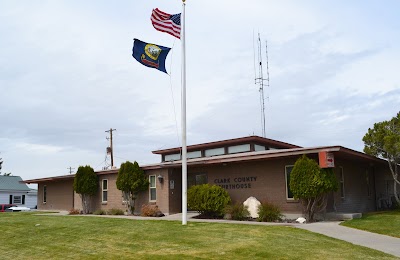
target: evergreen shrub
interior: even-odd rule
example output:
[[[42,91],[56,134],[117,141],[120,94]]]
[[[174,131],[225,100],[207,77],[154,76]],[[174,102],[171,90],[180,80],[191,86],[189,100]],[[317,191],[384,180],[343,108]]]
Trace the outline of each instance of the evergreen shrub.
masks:
[[[107,215],[107,212],[106,211],[102,209],[99,209],[95,211],[92,213],[95,215]]]
[[[228,205],[225,209],[225,214],[227,214],[228,218],[228,219],[235,220],[243,221],[244,220],[248,220],[250,216],[250,212],[248,211],[248,207],[239,202],[234,203],[236,204]]]
[[[108,216],[109,215],[124,215],[124,211],[121,209],[113,208],[107,211]]]
[[[279,221],[282,219],[283,215],[282,215],[279,207],[271,203],[264,201],[263,203],[262,201],[258,208],[258,215],[259,215],[257,219],[260,222],[274,222]]]
[[[215,185],[204,184],[202,185],[197,185],[190,187],[187,194],[188,202],[188,208],[196,211],[200,213],[202,217],[219,218],[223,216],[225,207],[231,202],[230,196],[227,191],[220,187]]]

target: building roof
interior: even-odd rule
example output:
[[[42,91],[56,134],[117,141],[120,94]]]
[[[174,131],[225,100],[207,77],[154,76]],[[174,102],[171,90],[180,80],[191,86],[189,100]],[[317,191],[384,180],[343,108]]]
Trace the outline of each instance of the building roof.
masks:
[[[269,150],[253,152],[220,155],[209,157],[204,157],[189,159],[187,161],[188,167],[220,164],[242,162],[247,162],[261,160],[269,160],[277,158],[294,157],[306,154],[317,154],[320,152],[330,152],[334,154],[335,158],[346,158],[358,161],[367,161],[373,164],[386,164],[386,161],[370,155],[340,146],[323,146],[319,147],[299,148],[285,149]],[[172,161],[140,166],[144,170],[149,170],[165,168],[177,168],[181,167],[181,160],[176,161]],[[72,174],[68,175],[28,180],[24,181],[27,183],[35,183],[51,181],[59,181],[69,179],[73,179],[75,175]],[[119,169],[112,169],[114,170],[97,171],[96,175],[117,174]]]
[[[267,150],[263,151],[251,152],[232,154],[228,154],[209,157],[203,157],[186,160],[188,167],[193,166],[218,164],[238,162],[242,162],[260,160],[266,160],[276,158],[299,156],[305,154],[317,154],[320,152],[332,152],[336,157],[343,158],[348,158],[360,161],[368,161],[371,163],[384,164],[388,163],[386,161],[370,155],[340,146],[322,146],[320,147],[297,148],[287,149]],[[161,168],[173,168],[180,167],[181,163],[181,159],[176,161],[165,162],[149,165],[147,165],[140,167],[146,170]]]
[[[300,146],[295,145],[279,141],[258,136],[250,136],[238,138],[219,141],[205,143],[192,145],[187,146],[187,151],[189,152],[199,150],[211,149],[216,148],[235,145],[252,143],[280,149],[301,148]],[[181,151],[181,147],[177,147],[173,148],[166,149],[153,151],[151,153],[164,155],[169,154],[179,153]]]
[[[26,192],[30,191],[30,189],[23,181],[21,177],[19,176],[0,176],[0,191],[26,191]]]

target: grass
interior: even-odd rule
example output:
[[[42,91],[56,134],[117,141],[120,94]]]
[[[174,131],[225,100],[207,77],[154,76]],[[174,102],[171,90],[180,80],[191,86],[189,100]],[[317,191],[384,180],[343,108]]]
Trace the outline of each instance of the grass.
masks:
[[[211,223],[197,223],[189,222],[187,226],[182,226],[180,222],[123,219],[96,217],[74,216],[59,216],[37,215],[19,212],[0,214],[1,237],[0,242],[1,259],[378,259],[396,259],[384,253],[296,228],[281,226],[266,226]]]
[[[363,214],[362,218],[358,219],[355,219],[343,222],[342,225],[354,228],[368,231],[381,234],[387,235],[400,238],[400,210],[395,210],[397,211],[378,212]]]

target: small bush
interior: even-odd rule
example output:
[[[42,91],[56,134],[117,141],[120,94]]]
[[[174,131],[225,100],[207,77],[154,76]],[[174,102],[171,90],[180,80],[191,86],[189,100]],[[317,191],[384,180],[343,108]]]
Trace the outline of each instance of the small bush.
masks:
[[[121,209],[111,208],[113,209],[108,210],[107,213],[109,215],[124,215],[124,211]]]
[[[245,220],[249,219],[250,213],[248,210],[248,207],[243,205],[243,204],[238,202],[232,205],[228,205],[225,209],[225,214],[229,215],[229,219],[242,221]]]
[[[281,220],[283,216],[278,206],[272,204],[272,203],[267,202],[263,202],[259,205],[258,209],[258,213],[259,217],[256,219],[260,222],[275,222]]]
[[[230,197],[226,190],[225,190],[219,186],[206,184],[201,185],[196,185],[189,188],[188,193],[188,208],[189,208],[198,212],[204,217],[215,218],[219,218],[223,216],[225,207],[231,202]]]
[[[160,217],[165,215],[159,210],[159,209],[157,205],[145,204],[146,205],[142,205],[141,212],[141,216],[148,217]]]
[[[108,213],[106,211],[102,209],[99,209],[95,211],[92,213],[95,215],[105,215]]]
[[[158,210],[158,206],[157,205],[145,204],[147,205],[142,205],[141,212],[141,216],[150,217],[155,215]]]
[[[80,214],[80,210],[76,209],[72,209],[69,211],[69,215],[75,215]]]

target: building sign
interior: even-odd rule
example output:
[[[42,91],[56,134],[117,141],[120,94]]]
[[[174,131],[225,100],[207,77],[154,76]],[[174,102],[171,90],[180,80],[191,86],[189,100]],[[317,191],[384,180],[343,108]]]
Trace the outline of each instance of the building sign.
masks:
[[[249,176],[251,177],[242,177],[228,178],[224,178],[214,179],[214,184],[215,184],[225,189],[248,189],[252,188],[252,183],[256,182],[258,177],[254,176]]]
[[[320,168],[331,168],[335,167],[334,162],[334,157],[333,153],[328,152],[324,151],[318,153],[319,157],[319,164]]]

